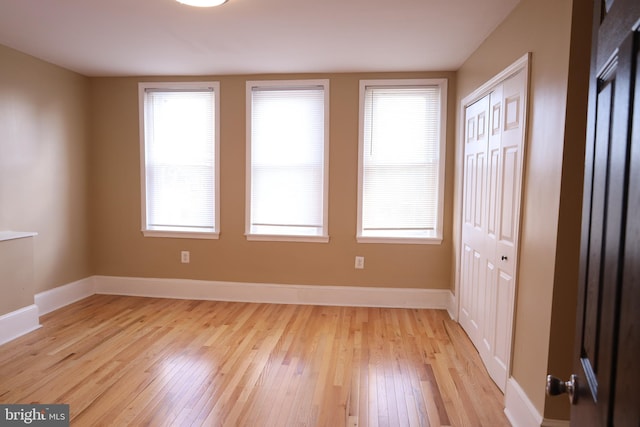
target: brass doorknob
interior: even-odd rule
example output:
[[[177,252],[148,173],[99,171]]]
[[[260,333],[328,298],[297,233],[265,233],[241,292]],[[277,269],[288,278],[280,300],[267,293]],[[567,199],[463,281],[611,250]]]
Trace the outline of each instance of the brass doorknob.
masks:
[[[577,401],[577,395],[576,391],[577,387],[577,377],[574,373],[570,377],[569,381],[563,381],[556,377],[551,375],[547,375],[546,388],[546,393],[550,396],[554,396],[562,394],[567,393],[571,404],[575,404]]]

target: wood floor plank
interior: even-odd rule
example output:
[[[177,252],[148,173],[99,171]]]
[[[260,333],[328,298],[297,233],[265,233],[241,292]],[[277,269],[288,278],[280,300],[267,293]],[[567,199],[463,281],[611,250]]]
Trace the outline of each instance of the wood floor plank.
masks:
[[[101,295],[95,295],[43,316],[41,328],[0,347],[0,403],[69,403],[72,426],[324,426],[338,427],[345,426],[509,426],[503,411],[503,396],[489,378],[473,346],[459,326],[444,311],[431,310],[285,305],[160,299]]]

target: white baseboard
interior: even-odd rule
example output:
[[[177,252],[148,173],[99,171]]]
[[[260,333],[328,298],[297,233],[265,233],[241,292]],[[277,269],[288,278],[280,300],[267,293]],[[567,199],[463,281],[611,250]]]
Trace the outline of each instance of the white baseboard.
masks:
[[[38,312],[38,307],[34,304],[30,305],[1,316],[0,317],[0,345],[19,337],[40,327]]]
[[[507,382],[505,397],[505,413],[513,427],[541,427],[543,418],[514,378],[510,377]]]
[[[95,285],[93,276],[42,292],[35,295],[34,299],[39,311],[39,315],[43,315],[85,298],[95,294]]]
[[[106,294],[182,299],[193,299],[267,303],[348,306],[365,306],[378,307],[446,309],[451,313],[451,303],[452,299],[450,290],[400,288],[390,288],[302,285],[292,285],[209,281],[176,279],[160,279],[105,276],[94,276],[96,294]]]
[[[571,421],[565,420],[559,420],[543,418],[514,378],[512,376],[507,382],[505,397],[505,413],[513,427],[569,427]]]
[[[452,320],[458,321],[457,314],[458,314],[457,299],[453,292],[449,292],[449,299],[447,309],[449,315]]]
[[[373,287],[294,285],[208,281],[180,279],[161,279],[106,276],[93,276],[34,295],[35,304],[0,317],[0,345],[40,327],[38,317],[95,294],[121,295],[164,298],[290,304],[346,306],[435,309],[445,309],[453,319],[455,300],[451,291],[446,289],[381,288]]]

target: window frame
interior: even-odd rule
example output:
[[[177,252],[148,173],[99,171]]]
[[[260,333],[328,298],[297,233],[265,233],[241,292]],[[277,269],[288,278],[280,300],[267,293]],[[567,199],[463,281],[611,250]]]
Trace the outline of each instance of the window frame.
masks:
[[[441,244],[443,239],[444,196],[445,180],[446,146],[447,102],[447,88],[448,80],[444,78],[430,79],[390,79],[360,80],[359,101],[358,166],[357,223],[356,242],[361,243],[408,244]],[[420,87],[437,85],[440,89],[440,108],[438,158],[438,173],[436,228],[433,236],[417,237],[388,236],[363,236],[363,218],[364,148],[365,142],[364,137],[365,93],[367,88],[374,87],[386,88]]]
[[[139,108],[140,148],[141,205],[141,230],[144,237],[159,237],[193,239],[218,239],[220,234],[220,81],[196,81],[192,82],[138,82]],[[214,218],[213,231],[193,231],[155,230],[149,229],[147,218],[146,152],[147,137],[146,132],[146,94],[148,89],[170,90],[179,91],[212,90],[214,97],[214,114],[212,118],[214,122],[214,184],[213,188],[214,212]]]
[[[330,110],[329,106],[330,100],[330,79],[310,79],[308,80],[252,80],[246,82],[246,141],[245,188],[245,238],[249,241],[311,242],[324,243],[329,242],[328,223],[329,179]],[[323,157],[323,193],[322,234],[318,236],[285,234],[260,234],[251,232],[251,217],[252,153],[252,92],[254,88],[264,88],[290,90],[315,88],[323,87],[324,104],[323,108],[324,114],[323,138],[324,142]]]

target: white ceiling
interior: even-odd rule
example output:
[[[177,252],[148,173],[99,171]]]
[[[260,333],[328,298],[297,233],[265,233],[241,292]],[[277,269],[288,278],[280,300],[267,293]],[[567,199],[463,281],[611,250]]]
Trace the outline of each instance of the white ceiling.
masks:
[[[0,0],[0,44],[10,47],[88,76],[153,75],[184,75],[327,72],[456,70],[515,6],[520,0],[234,0],[217,8],[205,9],[186,6],[171,0]]]

